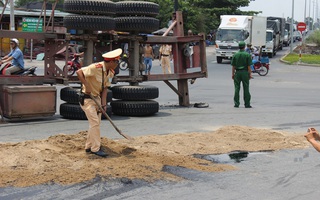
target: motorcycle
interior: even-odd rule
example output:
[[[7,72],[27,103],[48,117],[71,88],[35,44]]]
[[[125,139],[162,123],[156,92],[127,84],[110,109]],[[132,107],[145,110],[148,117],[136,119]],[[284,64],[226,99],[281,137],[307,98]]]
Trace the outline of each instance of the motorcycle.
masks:
[[[36,76],[35,72],[37,68],[38,67],[28,67],[30,68],[25,68],[15,72],[10,75],[14,75],[27,76],[31,75],[34,76]],[[12,66],[11,63],[8,63],[4,65],[0,70],[0,75],[5,75],[6,69],[11,66]]]
[[[69,77],[74,75],[74,74],[77,70],[81,68],[80,60],[79,59],[79,55],[75,54],[74,53],[73,58],[72,60],[67,62],[67,66],[66,64],[63,68],[63,72],[64,71],[66,70]]]
[[[253,59],[252,61],[253,65],[252,63],[251,68],[252,73],[257,73],[261,76],[266,76],[268,74],[270,62],[269,64],[269,57],[267,55],[263,55],[260,57],[261,56],[257,56],[256,55],[257,59]]]
[[[122,53],[124,54],[122,55],[120,60],[119,65],[118,65],[121,70],[124,71],[128,69],[128,55],[126,53]]]

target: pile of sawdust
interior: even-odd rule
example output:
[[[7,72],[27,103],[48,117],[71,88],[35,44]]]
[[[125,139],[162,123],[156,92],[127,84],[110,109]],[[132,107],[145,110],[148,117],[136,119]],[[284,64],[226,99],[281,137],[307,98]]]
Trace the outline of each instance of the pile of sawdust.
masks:
[[[163,135],[152,135],[136,137],[134,141],[122,140],[111,140],[106,138],[102,138],[102,144],[110,156],[106,158],[101,158],[92,154],[85,153],[84,148],[87,132],[83,132],[73,135],[67,135],[61,134],[50,137],[45,140],[28,141],[16,143],[8,143],[0,144],[1,151],[0,154],[0,187],[11,186],[17,186],[22,187],[53,182],[61,184],[68,184],[77,183],[92,179],[98,175],[108,178],[118,178],[125,177],[131,179],[137,178],[149,181],[161,179],[172,180],[180,179],[171,174],[161,171],[164,165],[185,167],[191,169],[202,171],[212,172],[228,170],[235,170],[234,166],[214,163],[193,157],[193,154],[213,154],[226,153],[236,150],[252,151],[303,148],[309,146],[302,134],[298,135],[284,133],[276,131],[237,126],[227,126],[213,132],[201,133],[187,133]]]

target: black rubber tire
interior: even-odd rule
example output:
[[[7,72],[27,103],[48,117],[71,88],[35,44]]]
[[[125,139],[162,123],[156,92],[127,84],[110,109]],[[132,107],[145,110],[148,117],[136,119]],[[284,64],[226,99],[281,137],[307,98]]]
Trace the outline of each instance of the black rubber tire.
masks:
[[[86,30],[99,30],[103,31],[108,30],[114,30],[116,25],[114,18],[106,16],[83,15],[82,15],[68,15],[64,17],[64,26],[69,29]]]
[[[114,15],[116,10],[116,4],[113,2],[109,0],[65,0],[64,3],[64,11],[66,12],[80,14],[88,14],[107,15]]]
[[[80,87],[65,87],[60,90],[60,98],[61,100],[66,102],[70,104],[79,104],[79,99]]]
[[[119,70],[120,68],[123,72],[124,71],[128,69],[128,62],[124,61],[125,60],[121,60],[118,66],[119,66]]]
[[[79,104],[74,104],[64,103],[60,105],[60,115],[64,118],[69,119],[86,120],[87,118],[84,112],[81,108]]]
[[[204,103],[200,102],[202,103],[196,103],[195,102],[194,107],[199,108],[208,108],[209,106],[209,104],[208,103]]]
[[[218,64],[222,63],[222,57],[216,57],[217,63],[220,63]]]
[[[84,112],[79,104],[74,104],[64,103],[60,105],[60,114],[63,118],[70,119],[82,120],[86,120],[87,118]],[[107,113],[109,116],[109,118],[112,114],[112,108],[109,104],[107,107]],[[106,119],[106,117],[102,114],[101,118],[104,119]]]
[[[120,85],[118,86],[114,86],[112,87],[113,97],[115,99],[128,100],[132,100],[136,101],[141,100],[154,99],[159,97],[159,90],[158,88],[154,86],[144,85],[134,86],[124,85]]]
[[[268,68],[262,65],[260,68],[260,69],[257,70],[257,73],[261,76],[266,76],[268,73]]]
[[[159,20],[155,18],[147,17],[116,17],[115,20],[116,22],[116,26],[115,30],[118,31],[135,32],[139,32],[150,33],[154,31],[159,29]]]
[[[159,103],[153,100],[135,101],[116,100],[116,101],[111,102],[111,104],[112,110],[114,115],[127,116],[149,116],[154,114],[158,112],[159,110]]]
[[[123,1],[121,2],[117,2],[116,5],[116,15],[119,16],[143,16],[156,17],[159,13],[159,5],[155,3],[142,1]]]
[[[60,98],[61,100],[66,102],[70,104],[79,104],[79,99],[80,87],[65,87],[60,90]],[[113,94],[112,90],[108,89],[107,97],[107,101],[108,103],[112,101],[113,95]]]
[[[66,66],[67,68],[67,73],[68,77],[70,77],[74,75],[77,69],[69,64],[68,64],[63,67],[63,71],[65,71]]]

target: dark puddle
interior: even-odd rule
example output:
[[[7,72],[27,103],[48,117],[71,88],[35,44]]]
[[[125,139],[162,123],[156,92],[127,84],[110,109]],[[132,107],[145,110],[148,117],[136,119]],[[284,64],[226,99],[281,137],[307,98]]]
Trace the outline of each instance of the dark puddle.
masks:
[[[194,157],[207,160],[216,163],[221,163],[226,164],[235,163],[239,163],[246,160],[248,158],[252,156],[263,155],[269,154],[273,151],[267,151],[268,150],[264,151],[253,152],[245,151],[233,151],[229,153],[223,154],[210,154],[212,155],[206,154],[207,155],[201,154],[195,154]]]

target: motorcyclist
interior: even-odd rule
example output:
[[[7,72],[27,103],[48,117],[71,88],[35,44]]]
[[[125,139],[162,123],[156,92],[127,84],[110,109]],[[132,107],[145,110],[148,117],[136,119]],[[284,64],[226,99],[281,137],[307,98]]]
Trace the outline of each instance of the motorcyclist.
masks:
[[[10,62],[11,60],[11,66],[6,69],[5,71],[5,75],[10,75],[13,73],[24,69],[24,59],[23,54],[19,47],[19,43],[18,39],[14,38],[13,37],[10,41],[11,51],[8,55],[4,56],[0,61],[0,65],[2,65],[4,63]]]

